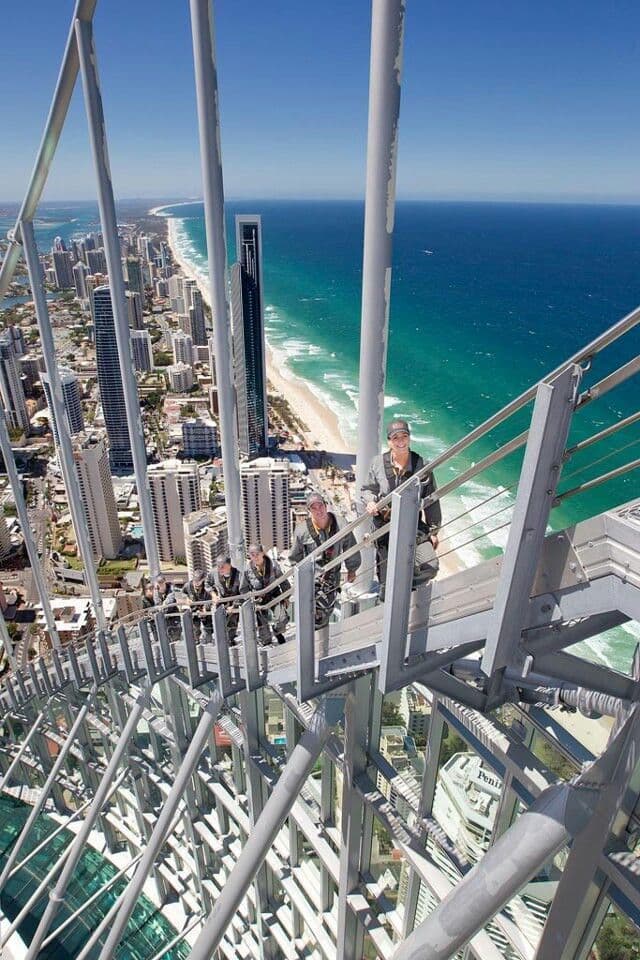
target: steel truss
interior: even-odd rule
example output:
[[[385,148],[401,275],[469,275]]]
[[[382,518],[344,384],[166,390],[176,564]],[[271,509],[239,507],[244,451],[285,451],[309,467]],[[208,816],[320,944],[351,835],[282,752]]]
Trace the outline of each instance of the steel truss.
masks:
[[[184,939],[196,958],[278,957],[370,958],[585,960],[610,904],[640,922],[640,887],[633,845],[637,827],[640,670],[635,663],[628,676],[590,663],[565,648],[628,620],[640,620],[640,500],[561,532],[546,535],[551,510],[561,500],[636,465],[637,460],[561,493],[558,484],[566,458],[637,420],[637,414],[571,447],[570,428],[580,408],[638,373],[637,357],[581,392],[587,361],[640,322],[638,309],[424,468],[431,471],[533,401],[531,426],[439,490],[440,498],[504,456],[526,447],[505,555],[412,591],[412,569],[420,495],[419,479],[411,480],[393,493],[391,528],[372,535],[363,518],[351,525],[365,545],[390,532],[386,603],[357,610],[317,634],[314,629],[314,555],[295,568],[295,631],[290,643],[265,655],[256,644],[255,613],[261,595],[248,596],[242,606],[242,648],[228,649],[222,608],[214,616],[214,643],[197,643],[190,611],[170,627],[162,611],[110,625],[105,621],[82,516],[75,517],[99,631],[78,648],[59,645],[43,580],[37,580],[53,649],[21,670],[2,620],[0,634],[11,668],[0,689],[0,790],[27,798],[33,809],[2,867],[0,890],[34,858],[29,832],[44,810],[75,838],[1,936],[4,944],[39,901],[49,897],[25,955],[31,960],[73,928],[80,911],[55,925],[84,846],[101,841],[106,856],[120,856],[118,879],[130,873],[126,888],[104,915],[79,952],[79,959],[124,957],[135,905],[144,892],[176,925],[176,938],[153,956],[158,960]],[[358,476],[378,447],[388,318],[404,8],[403,0],[374,0],[363,304],[364,329],[362,365],[369,392],[363,391]],[[115,215],[92,25],[94,2],[78,0],[42,145],[0,275],[3,295],[22,251],[27,260],[61,439],[61,456],[70,491],[75,477],[32,223],[79,72],[85,96],[122,370],[127,369],[128,345]],[[208,0],[190,0],[212,298],[216,315],[216,352],[230,539],[236,557],[242,553],[227,304],[222,179],[212,12]],[[456,843],[436,814],[446,768],[442,753],[454,732],[498,784],[495,816],[481,855]],[[421,781],[407,779],[397,756],[383,747],[385,709],[414,688],[430,705]],[[123,384],[150,571],[158,564],[136,385],[129,375]],[[557,721],[560,707],[611,717],[611,735],[592,753]],[[0,437],[32,561],[36,556],[1,414]],[[547,871],[545,907],[534,896],[541,869]]]

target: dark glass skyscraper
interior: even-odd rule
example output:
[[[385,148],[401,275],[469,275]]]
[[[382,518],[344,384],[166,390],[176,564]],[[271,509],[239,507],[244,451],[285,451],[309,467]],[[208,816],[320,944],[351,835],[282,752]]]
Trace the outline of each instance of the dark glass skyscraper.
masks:
[[[264,323],[262,279],[261,219],[258,215],[237,215],[236,220],[236,249],[238,261],[231,267],[231,286],[235,384],[237,396],[239,447],[241,452],[253,457],[266,451],[268,426],[267,415]]]
[[[133,463],[117,344],[111,294],[108,286],[101,286],[94,289],[94,317],[97,370],[100,395],[110,448],[109,454],[112,469],[132,469]]]

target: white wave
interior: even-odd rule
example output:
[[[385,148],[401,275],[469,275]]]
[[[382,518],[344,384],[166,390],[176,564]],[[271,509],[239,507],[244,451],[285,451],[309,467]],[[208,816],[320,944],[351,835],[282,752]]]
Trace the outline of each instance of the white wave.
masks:
[[[403,404],[401,398],[395,397],[391,395],[385,395],[384,406],[386,408],[393,406]]]

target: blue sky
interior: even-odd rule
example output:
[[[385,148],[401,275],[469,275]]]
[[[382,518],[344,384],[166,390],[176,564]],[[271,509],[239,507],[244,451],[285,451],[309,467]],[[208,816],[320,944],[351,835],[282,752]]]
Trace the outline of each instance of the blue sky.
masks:
[[[636,0],[537,0],[407,0],[397,195],[408,198],[477,198],[640,201],[639,175],[640,5]],[[215,4],[226,194],[230,197],[361,197],[364,187],[370,8],[369,0],[218,0]],[[96,36],[115,189],[121,197],[179,197],[201,195],[188,0],[98,0]],[[38,0],[34,3],[9,3],[3,8],[2,81],[0,107],[0,200],[15,199],[23,194],[48,108],[73,7],[73,0]],[[44,199],[86,199],[95,196],[82,103],[77,90]]]

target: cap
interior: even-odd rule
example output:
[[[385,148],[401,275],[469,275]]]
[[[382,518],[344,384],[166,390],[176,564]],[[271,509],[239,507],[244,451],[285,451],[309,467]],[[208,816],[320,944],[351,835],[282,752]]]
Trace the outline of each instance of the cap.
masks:
[[[259,553],[264,553],[264,549],[262,544],[257,543],[253,543],[249,545],[248,550],[249,555],[255,555]]]
[[[204,571],[198,569],[193,572],[193,582],[196,583],[204,581],[205,577]]]
[[[393,419],[387,426],[387,438],[391,439],[396,433],[403,432],[410,434],[410,428],[408,422],[403,419]]]
[[[166,582],[166,578],[162,575],[157,575],[154,580],[154,585],[158,585],[162,584]]]
[[[311,506],[312,503],[316,502],[320,502],[326,505],[326,500],[320,492],[316,491],[311,491],[306,498],[306,502],[307,506]]]
[[[231,557],[229,556],[222,556],[217,559],[217,566],[219,567],[223,566],[227,564],[231,564]]]

